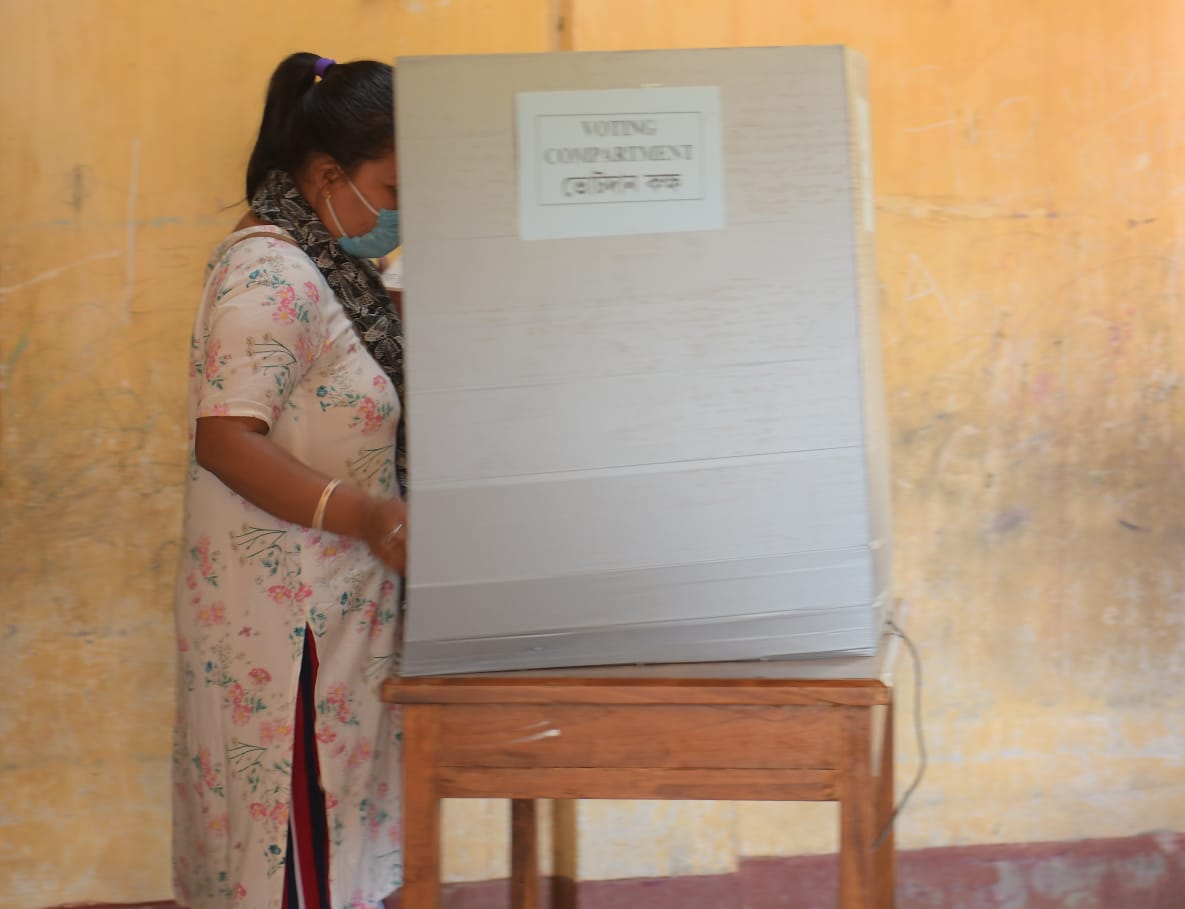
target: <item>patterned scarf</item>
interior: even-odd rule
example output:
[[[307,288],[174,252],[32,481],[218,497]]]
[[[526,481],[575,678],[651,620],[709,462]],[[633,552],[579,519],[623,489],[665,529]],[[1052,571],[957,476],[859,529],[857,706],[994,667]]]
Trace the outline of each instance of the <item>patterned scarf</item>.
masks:
[[[287,232],[316,265],[343,306],[367,349],[392,381],[402,405],[404,399],[403,354],[404,346],[401,323],[377,270],[369,260],[353,257],[344,253],[306,200],[289,174],[280,170],[272,170],[251,200],[251,209],[257,216]],[[404,414],[402,406],[396,441],[396,474],[401,494],[407,494],[407,463]]]

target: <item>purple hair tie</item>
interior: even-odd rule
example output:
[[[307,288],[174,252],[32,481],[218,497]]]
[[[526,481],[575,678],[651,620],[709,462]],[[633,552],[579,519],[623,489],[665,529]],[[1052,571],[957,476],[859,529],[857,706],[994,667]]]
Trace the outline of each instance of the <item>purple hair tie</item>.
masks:
[[[335,65],[336,61],[330,58],[322,57],[317,60],[314,66],[314,73],[317,78],[324,78],[325,73],[331,66]]]

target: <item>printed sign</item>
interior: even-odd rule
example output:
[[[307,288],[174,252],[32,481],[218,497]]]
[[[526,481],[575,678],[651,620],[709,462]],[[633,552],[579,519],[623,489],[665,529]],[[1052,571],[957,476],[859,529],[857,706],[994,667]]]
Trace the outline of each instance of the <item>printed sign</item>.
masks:
[[[519,93],[517,101],[519,201],[519,234],[524,240],[722,229],[723,216],[719,89],[715,87],[673,87],[611,90]]]

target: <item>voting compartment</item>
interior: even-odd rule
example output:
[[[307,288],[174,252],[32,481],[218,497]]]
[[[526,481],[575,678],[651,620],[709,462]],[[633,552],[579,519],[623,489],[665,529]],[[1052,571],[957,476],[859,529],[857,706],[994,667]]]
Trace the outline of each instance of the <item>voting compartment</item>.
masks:
[[[410,546],[403,672],[409,675],[614,664],[743,660],[875,652],[889,586],[888,482],[873,250],[874,223],[864,65],[860,56],[840,47],[776,48],[415,58],[399,61],[397,83],[410,487]]]

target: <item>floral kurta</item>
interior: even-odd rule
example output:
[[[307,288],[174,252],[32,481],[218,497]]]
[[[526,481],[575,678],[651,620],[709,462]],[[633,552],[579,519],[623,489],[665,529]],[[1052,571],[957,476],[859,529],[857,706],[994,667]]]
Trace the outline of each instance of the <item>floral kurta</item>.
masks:
[[[270,425],[269,438],[311,467],[378,495],[396,495],[393,451],[400,404],[390,381],[366,349],[320,272],[299,247],[252,230],[232,235],[215,251],[192,342],[189,403],[190,457],[185,500],[184,539],[176,591],[178,702],[174,755],[174,875],[177,900],[193,909],[280,909],[283,889],[296,697],[306,628],[312,629],[319,662],[315,699],[318,752],[327,805],[332,909],[377,906],[401,881],[399,712],[379,701],[379,684],[396,669],[398,640],[397,578],[359,541],[279,520],[231,491],[193,459],[193,428],[197,417],[224,415],[257,417]]]

